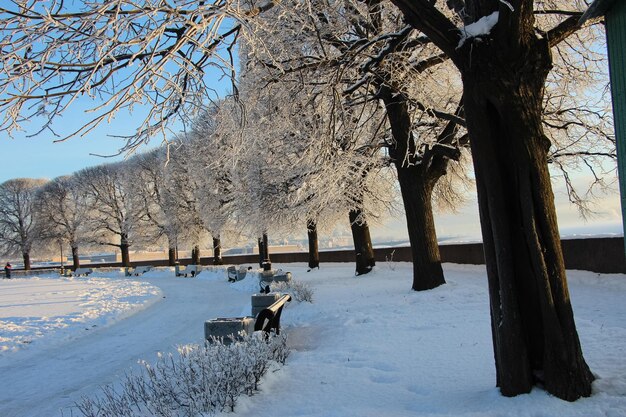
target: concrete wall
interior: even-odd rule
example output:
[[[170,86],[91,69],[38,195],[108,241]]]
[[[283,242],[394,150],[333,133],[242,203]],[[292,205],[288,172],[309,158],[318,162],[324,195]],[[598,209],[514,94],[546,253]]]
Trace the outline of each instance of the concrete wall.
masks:
[[[624,239],[620,237],[612,237],[610,238],[571,239],[562,240],[562,244],[566,268],[571,269],[587,270],[600,273],[626,273],[626,261],[624,253]],[[448,244],[440,245],[440,251],[443,262],[463,264],[484,264],[483,250],[481,242],[470,244]],[[383,262],[387,260],[411,262],[410,247],[374,249],[377,261]],[[330,262],[355,262],[354,250],[320,251],[320,259],[321,263]],[[270,253],[271,262],[277,263],[308,262],[308,253],[303,252],[283,253]],[[227,264],[258,266],[259,259],[258,255],[236,255],[234,256],[224,256],[224,263]],[[131,261],[134,266],[142,265],[167,266],[167,260],[138,261],[134,262],[131,255]],[[91,264],[90,267],[119,267],[121,263],[108,263],[106,264]],[[212,257],[205,257],[200,259],[203,265],[212,265]],[[181,259],[181,264],[186,265],[190,263],[190,259]]]

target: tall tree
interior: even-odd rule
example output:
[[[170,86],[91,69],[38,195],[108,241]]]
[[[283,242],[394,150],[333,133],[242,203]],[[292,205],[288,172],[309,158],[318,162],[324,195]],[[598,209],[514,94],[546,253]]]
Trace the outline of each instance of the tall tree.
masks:
[[[476,175],[481,223],[489,281],[492,326],[498,385],[505,396],[529,392],[535,383],[540,383],[555,396],[568,400],[590,395],[593,377],[583,357],[570,303],[547,162],[550,143],[543,131],[542,108],[546,79],[552,64],[550,49],[577,29],[578,13],[567,13],[557,24],[547,28],[536,25],[534,1],[459,0],[446,3],[458,11],[465,25],[460,28],[437,7],[443,7],[426,0],[392,0],[412,26],[426,34],[455,64],[461,74],[464,90],[463,101]]]
[[[79,253],[79,246],[89,242],[89,234],[87,226],[87,222],[91,208],[89,204],[89,200],[84,188],[79,184],[74,176],[62,176],[54,179],[42,186],[37,193],[35,206],[38,222],[38,229],[42,236],[50,240],[70,244],[74,270],[80,266]]]
[[[33,246],[37,239],[35,232],[36,217],[34,211],[36,195],[39,188],[48,181],[39,179],[18,178],[9,180],[0,185],[0,249],[5,256],[21,255],[23,260],[25,270],[31,270],[31,261],[30,257]]]
[[[255,51],[266,68],[265,82],[308,84],[315,80],[317,85],[326,84],[335,88],[343,106],[353,107],[352,113],[358,113],[360,107],[379,100],[384,104],[389,132],[386,142],[389,156],[397,172],[399,187],[404,203],[414,268],[412,288],[416,290],[431,289],[445,282],[439,253],[432,206],[433,195],[441,177],[445,174],[450,160],[460,160],[460,148],[468,143],[462,139],[464,121],[455,110],[460,96],[460,89],[444,56],[424,37],[417,37],[414,30],[399,19],[398,12],[380,2],[350,2],[350,7],[342,7],[343,2],[328,1],[303,4],[294,0],[282,3],[251,24],[258,25],[264,39],[270,39],[274,49],[267,53],[267,42]],[[370,261],[361,261],[358,270],[366,272],[369,262],[373,262],[373,252],[364,245],[358,244],[358,253],[371,255]],[[368,236],[359,228],[365,224],[351,222],[356,238]],[[351,218],[361,218],[355,211]],[[297,44],[292,43],[295,36],[298,40]]]
[[[116,163],[86,168],[76,173],[77,180],[85,190],[90,199],[93,209],[89,218],[89,227],[93,230],[92,244],[112,246],[120,249],[122,266],[130,267],[130,257],[129,248],[140,239],[139,231],[144,227],[147,221],[144,202],[140,194],[133,192],[131,187],[132,173],[123,163]]]
[[[168,264],[173,267],[177,260],[177,249],[178,245],[186,242],[188,230],[194,228],[193,215],[181,189],[188,180],[187,176],[178,176],[182,173],[173,166],[177,163],[168,154],[168,147],[162,147],[149,152],[139,154],[128,160],[128,165],[132,165],[136,181],[133,182],[133,189],[143,197],[144,206],[147,222],[151,227],[147,231],[154,230],[154,240],[164,237],[168,248]]]

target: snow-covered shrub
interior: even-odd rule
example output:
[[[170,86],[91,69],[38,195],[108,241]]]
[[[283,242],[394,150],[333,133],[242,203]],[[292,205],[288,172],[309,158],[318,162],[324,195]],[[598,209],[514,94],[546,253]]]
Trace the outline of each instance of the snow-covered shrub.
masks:
[[[167,417],[194,416],[204,413],[212,415],[225,410],[234,411],[237,399],[242,394],[250,395],[256,390],[262,377],[271,367],[284,364],[289,352],[284,334],[268,337],[258,332],[239,341],[232,340],[230,344],[224,344],[219,339],[203,345],[187,345],[179,347],[177,353],[160,354],[157,361],[153,364],[142,361],[143,366],[138,374],[127,374],[118,389],[108,386],[104,387],[100,396],[96,398],[83,398],[76,406],[79,412],[85,417],[131,417],[139,415],[150,415]]]
[[[385,257],[385,261],[387,266],[388,266],[391,271],[395,271],[396,269],[396,264],[393,259],[395,252],[395,248],[389,255]]]
[[[300,302],[304,301],[312,303],[313,301],[313,291],[311,287],[307,284],[299,281],[292,280],[288,282],[275,282],[271,284],[271,290],[277,292],[285,293],[289,293],[296,301]]]

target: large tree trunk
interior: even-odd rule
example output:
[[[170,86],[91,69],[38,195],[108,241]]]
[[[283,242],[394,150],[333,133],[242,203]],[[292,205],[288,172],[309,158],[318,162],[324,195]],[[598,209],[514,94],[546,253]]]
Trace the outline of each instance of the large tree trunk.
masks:
[[[30,252],[25,252],[21,255],[23,255],[23,258],[24,270],[30,270],[31,268]]]
[[[403,168],[398,168],[398,177],[405,210],[413,264],[413,282],[412,289],[418,291],[432,289],[445,283],[439,250],[432,207],[432,185],[428,183],[420,169]]]
[[[431,289],[445,283],[437,239],[432,207],[432,194],[433,188],[438,179],[444,175],[448,160],[442,157],[424,154],[418,161],[414,139],[411,132],[411,120],[406,99],[402,94],[395,94],[388,86],[382,86],[380,93],[384,103],[395,143],[390,149],[390,155],[396,168],[405,211],[413,264],[413,280],[412,289],[417,291]]]
[[[171,266],[175,266],[176,264],[177,259],[176,254],[176,247],[169,247],[168,250],[168,265]]]
[[[271,268],[271,262],[269,257],[268,242],[268,238],[267,233],[263,233],[262,237],[258,238],[259,262],[260,267]]]
[[[201,261],[200,263],[201,256],[200,258],[200,249],[199,245],[194,245],[191,252],[191,264],[194,265],[200,265]]]
[[[263,244],[262,267],[267,270],[271,269],[271,262],[269,254],[269,248],[268,237],[267,233],[263,233],[262,240]]]
[[[130,267],[129,245],[127,235],[123,234],[121,237],[120,242],[120,249],[121,253],[122,267]]]
[[[570,303],[547,161],[548,142],[541,125],[543,86],[552,61],[545,41],[539,40],[526,49],[515,52],[517,58],[501,57],[493,49],[474,42],[472,53],[473,66],[463,71],[465,110],[476,175],[481,223],[489,284],[492,327],[498,386],[504,395],[511,396],[528,392],[536,382],[544,385],[547,391],[560,398],[571,401],[590,394],[593,377],[583,357]]]
[[[319,251],[317,229],[317,223],[313,220],[307,220],[307,229],[309,252],[309,256],[308,265],[310,269],[317,268],[319,269],[319,262],[320,264],[319,255]]]
[[[72,246],[71,248],[73,265],[73,269],[75,270],[80,267],[79,251],[77,246]]]
[[[216,265],[223,265],[223,261],[221,253],[221,241],[220,237],[214,237],[213,240],[213,264]]]
[[[369,228],[366,221],[363,220],[361,210],[351,210],[349,213],[349,219],[355,248],[356,260],[356,275],[360,275],[369,273],[375,265],[375,259]]]
[[[262,267],[263,266],[264,258],[264,253],[265,253],[263,240],[262,237],[259,237],[257,242],[258,244],[259,265],[259,267]]]

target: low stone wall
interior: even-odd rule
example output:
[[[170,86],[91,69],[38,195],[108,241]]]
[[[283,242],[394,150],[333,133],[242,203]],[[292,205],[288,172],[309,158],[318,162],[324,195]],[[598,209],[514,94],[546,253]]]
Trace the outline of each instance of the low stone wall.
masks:
[[[606,238],[570,239],[562,239],[562,245],[566,268],[592,271],[600,273],[626,273],[626,258],[624,252],[624,239],[620,237],[610,237]],[[468,243],[466,244],[440,244],[440,251],[442,262],[462,264],[484,264],[483,243]],[[376,261],[383,262],[388,260],[410,262],[412,259],[409,247],[375,249]],[[320,251],[320,263],[337,262],[355,262],[354,250]],[[272,263],[308,263],[308,253],[302,252],[270,253]],[[258,254],[225,256],[223,259],[225,264],[258,266],[259,258]],[[149,265],[156,266],[167,266],[168,260],[132,262],[133,266]],[[120,263],[85,264],[85,267],[97,268],[106,267],[121,267]],[[201,258],[201,265],[212,265],[213,258]],[[187,265],[191,263],[191,259],[181,259],[180,264]]]

